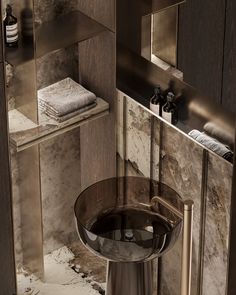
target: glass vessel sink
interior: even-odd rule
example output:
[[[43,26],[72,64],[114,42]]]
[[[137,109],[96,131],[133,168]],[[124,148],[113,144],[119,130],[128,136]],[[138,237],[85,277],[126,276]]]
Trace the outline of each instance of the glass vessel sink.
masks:
[[[179,236],[182,226],[182,219],[174,214],[167,208],[160,204],[154,208],[151,201],[153,197],[159,196],[177,209],[182,210],[183,204],[179,195],[169,187],[163,184],[147,178],[137,177],[121,177],[104,180],[91,186],[81,193],[76,202],[75,207],[75,213],[78,232],[83,244],[96,254],[111,261],[118,262],[146,262],[162,255],[170,249],[175,243]]]

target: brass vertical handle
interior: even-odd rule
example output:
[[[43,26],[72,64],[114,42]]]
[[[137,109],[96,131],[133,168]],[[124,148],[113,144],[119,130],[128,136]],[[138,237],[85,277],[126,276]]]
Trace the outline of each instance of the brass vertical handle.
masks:
[[[192,256],[192,242],[193,220],[193,212],[194,204],[192,200],[188,200],[184,202],[183,227],[183,235],[182,254],[181,285],[181,295],[190,295],[191,293],[191,288]]]

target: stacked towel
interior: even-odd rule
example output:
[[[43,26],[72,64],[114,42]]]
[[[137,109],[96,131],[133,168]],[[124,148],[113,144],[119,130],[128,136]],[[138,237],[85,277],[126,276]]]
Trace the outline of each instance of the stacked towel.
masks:
[[[38,91],[38,97],[39,107],[43,113],[54,119],[59,122],[63,122],[75,116],[92,108],[96,106],[97,103],[95,94],[89,91],[82,86],[71,79],[67,78],[63,80],[49,86]]]
[[[210,136],[215,138],[219,141],[222,142],[228,146],[232,149],[233,149],[234,145],[234,134],[232,135],[229,131],[225,130],[222,126],[216,124],[216,123],[213,122],[209,122],[205,124],[203,128],[206,133]]]
[[[218,140],[213,138],[209,136],[204,133],[197,130],[193,130],[187,134],[198,142],[214,152],[225,159],[231,162],[233,161],[233,154],[231,150],[223,144],[218,141]]]

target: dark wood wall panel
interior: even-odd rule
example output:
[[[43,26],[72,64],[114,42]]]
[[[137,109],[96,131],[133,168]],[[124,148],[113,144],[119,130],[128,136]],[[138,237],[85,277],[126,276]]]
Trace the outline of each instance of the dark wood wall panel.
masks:
[[[13,228],[12,211],[11,188],[11,177],[9,159],[8,136],[8,124],[7,111],[4,87],[4,64],[0,62],[0,295],[11,295],[16,294],[15,264],[14,259],[14,251]]]
[[[112,177],[116,175],[116,126],[115,122],[116,118],[116,34],[110,31],[107,31],[92,39],[79,44],[79,59],[80,79],[81,83],[93,91],[99,96],[105,99],[110,105],[110,115],[94,122],[89,123],[81,127],[80,131],[81,153],[81,185],[83,189],[97,181],[107,178]],[[116,0],[111,0],[107,1],[101,0],[96,1],[90,0],[79,0],[79,8],[91,17],[105,25],[113,31],[115,28],[115,20]]]
[[[95,19],[109,28],[114,31],[115,31],[116,24],[115,26],[116,13],[115,0],[98,0],[94,1],[88,0],[78,0],[78,9],[80,10],[91,17],[91,18]]]
[[[3,60],[2,56],[3,58],[3,43],[4,45],[3,32],[0,24],[0,62],[4,61]],[[0,5],[0,10],[1,8],[1,3]],[[1,16],[0,19],[1,21]],[[2,21],[1,22],[2,24]]]
[[[202,93],[213,98],[219,103],[221,100],[222,77],[223,57],[224,30],[225,12],[225,0],[187,0],[186,3],[180,6],[179,14],[178,59],[178,68],[184,72],[184,80],[191,85],[196,88]]]
[[[116,69],[115,62],[115,37],[113,33],[109,32],[105,32],[90,40],[79,44],[80,80],[83,85],[107,101],[110,105],[110,115],[93,122],[91,122],[81,127],[80,131],[81,153],[81,185],[83,189],[96,182],[107,178],[115,176],[116,170],[116,149],[115,112],[116,86],[115,73]]]
[[[224,60],[223,81],[222,102],[228,110],[232,111],[236,116],[236,16],[236,0],[227,0],[226,17],[225,43],[224,54]]]

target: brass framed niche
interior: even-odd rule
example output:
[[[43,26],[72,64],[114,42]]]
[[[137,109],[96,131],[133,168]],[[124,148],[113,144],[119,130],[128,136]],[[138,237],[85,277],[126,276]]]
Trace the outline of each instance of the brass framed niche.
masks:
[[[21,199],[21,224],[24,240],[22,246],[23,264],[33,273],[43,280],[44,272],[44,226],[42,216],[42,185],[40,165],[41,152],[40,145],[44,142],[73,130],[78,130],[80,135],[78,146],[81,159],[79,168],[81,172],[78,176],[81,190],[95,181],[116,175],[115,101],[116,89],[115,59],[116,55],[115,10],[115,1],[106,2],[102,1],[77,1],[76,8],[69,10],[56,7],[53,11],[52,3],[48,3],[50,12],[49,19],[39,19],[38,12],[40,1],[32,0],[30,3],[33,15],[33,24],[34,32],[33,41],[25,47],[21,41],[21,36],[18,48],[14,49],[5,49],[3,37],[1,40],[0,49],[1,66],[0,77],[1,95],[1,113],[0,124],[2,144],[0,150],[1,174],[1,187],[0,200],[3,205],[0,209],[0,219],[3,227],[0,227],[0,261],[7,261],[6,267],[0,269],[0,281],[1,289],[0,294],[9,295],[17,295],[16,265],[15,265],[12,216],[13,206],[12,202],[13,198],[11,186],[11,173],[10,158],[14,156],[17,160],[20,167],[21,180],[19,184],[19,188]],[[96,107],[82,116],[74,118],[65,124],[57,125],[44,121],[38,107],[37,96],[37,91],[42,87],[37,76],[39,68],[38,61],[44,57],[63,49],[74,51],[74,57],[71,62],[73,69],[66,74],[92,91],[100,98]],[[11,1],[15,13],[20,22],[20,14],[25,2]],[[12,85],[8,85],[8,77],[7,72],[10,67],[14,72],[15,78]],[[14,104],[9,104],[9,96],[14,96]],[[1,37],[3,36],[2,19],[1,13]],[[5,2],[1,1],[1,12],[4,8]],[[65,77],[58,75],[56,81]],[[54,82],[48,80],[49,84]],[[88,161],[92,164],[87,165]]]

